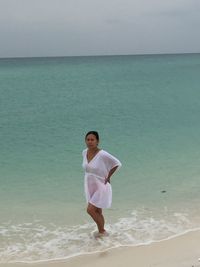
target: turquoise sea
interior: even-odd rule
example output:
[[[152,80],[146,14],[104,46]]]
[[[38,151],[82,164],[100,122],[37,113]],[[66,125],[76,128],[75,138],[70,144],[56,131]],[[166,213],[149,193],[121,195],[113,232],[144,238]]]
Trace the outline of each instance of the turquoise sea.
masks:
[[[112,247],[128,245],[134,246],[168,238],[200,227],[200,122],[200,54],[179,54],[173,55],[111,56],[0,59],[0,263],[11,262],[32,262],[66,258],[80,254],[102,251]],[[111,235],[96,241],[91,233],[97,228],[86,213],[86,205],[83,188],[82,151],[85,147],[84,136],[88,130],[98,130],[101,140],[100,147],[119,158],[123,166],[112,178],[113,194],[113,204],[111,209],[105,210],[106,226]]]

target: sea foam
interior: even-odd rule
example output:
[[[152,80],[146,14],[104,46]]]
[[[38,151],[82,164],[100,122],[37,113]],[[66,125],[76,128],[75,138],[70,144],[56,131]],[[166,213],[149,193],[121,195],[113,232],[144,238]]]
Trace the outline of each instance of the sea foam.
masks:
[[[150,216],[145,217],[140,211],[133,211],[129,217],[119,219],[112,224],[107,224],[106,228],[109,233],[109,236],[103,238],[95,239],[92,233],[96,230],[94,223],[88,223],[80,225],[68,226],[59,226],[52,223],[46,224],[41,221],[37,221],[14,225],[10,222],[0,225],[0,234],[1,238],[0,255],[1,263],[16,262],[33,262],[48,261],[58,259],[64,259],[78,255],[104,251],[111,248],[122,246],[136,246],[166,239],[180,234],[195,228],[195,226],[189,219],[187,214],[179,213],[173,213],[171,217],[167,220]]]

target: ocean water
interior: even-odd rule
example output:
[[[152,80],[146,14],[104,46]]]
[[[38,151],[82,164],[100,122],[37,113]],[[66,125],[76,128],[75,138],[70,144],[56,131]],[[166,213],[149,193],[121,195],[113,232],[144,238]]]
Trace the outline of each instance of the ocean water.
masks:
[[[7,59],[0,59],[0,263],[11,262],[32,262],[66,258],[80,254],[102,251],[114,247],[127,245],[134,246],[168,238],[198,228],[200,224],[200,122],[200,89],[200,54],[174,55],[113,56],[87,57],[39,58]],[[104,211],[107,229],[110,233],[109,237],[97,241],[93,236],[96,226],[86,213],[86,205],[83,188],[82,151],[85,147],[84,139],[85,133],[90,130],[99,130],[101,140],[100,147],[119,158],[124,166],[112,177],[113,195],[113,203],[112,208]]]

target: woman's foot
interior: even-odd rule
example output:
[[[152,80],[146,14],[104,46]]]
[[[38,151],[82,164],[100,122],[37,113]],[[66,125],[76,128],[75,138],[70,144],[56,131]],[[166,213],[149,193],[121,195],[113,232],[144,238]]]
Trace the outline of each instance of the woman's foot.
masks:
[[[99,238],[104,237],[109,235],[109,233],[105,230],[101,232],[95,232],[94,235],[95,238]]]

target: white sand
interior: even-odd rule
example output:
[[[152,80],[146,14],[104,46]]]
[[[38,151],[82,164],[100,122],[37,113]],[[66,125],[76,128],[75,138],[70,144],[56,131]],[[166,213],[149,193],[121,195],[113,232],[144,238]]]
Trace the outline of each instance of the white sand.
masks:
[[[124,247],[113,249],[107,251],[102,253],[98,253],[87,255],[79,256],[62,261],[56,261],[47,263],[29,264],[0,264],[0,267],[66,267],[133,267],[196,267],[200,267],[200,231],[194,231],[172,239],[164,241],[153,243],[149,245],[144,245],[136,247]]]

